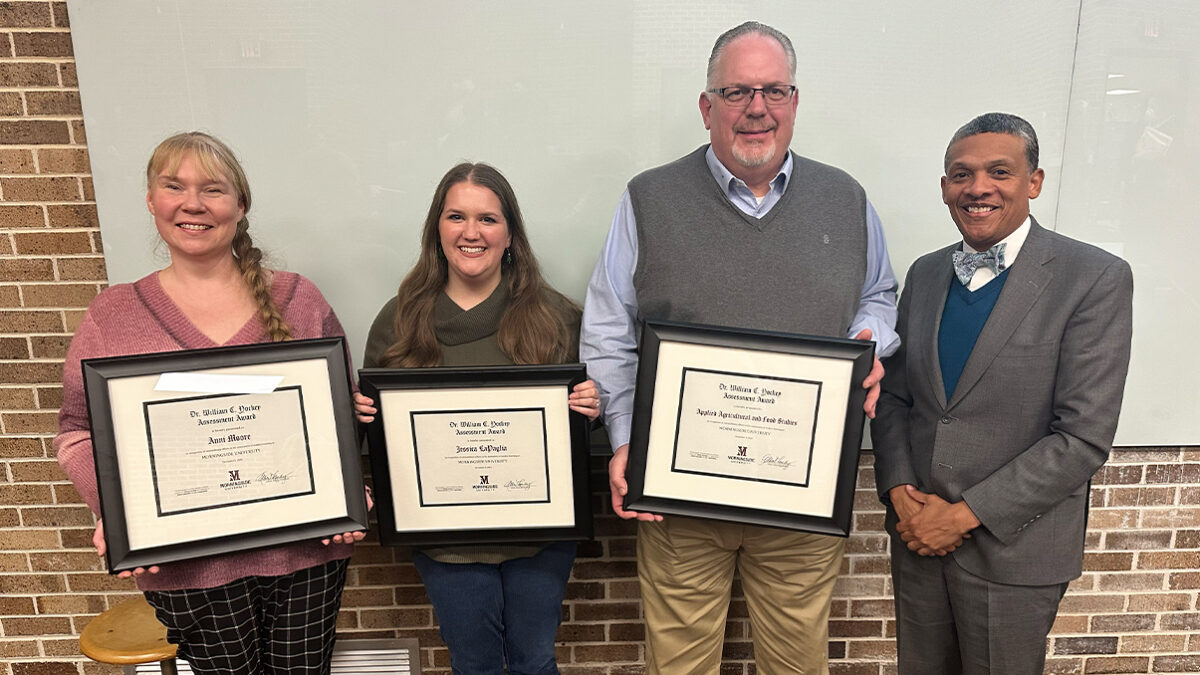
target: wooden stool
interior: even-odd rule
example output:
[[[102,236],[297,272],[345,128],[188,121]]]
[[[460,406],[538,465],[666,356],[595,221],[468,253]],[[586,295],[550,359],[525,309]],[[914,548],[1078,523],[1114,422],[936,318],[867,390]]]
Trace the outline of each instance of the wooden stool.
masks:
[[[80,648],[83,654],[95,661],[108,664],[127,665],[161,662],[161,672],[165,675],[177,675],[175,660],[177,646],[166,641],[166,628],[157,620],[153,608],[140,596],[119,604],[100,614],[85,627],[79,638]]]

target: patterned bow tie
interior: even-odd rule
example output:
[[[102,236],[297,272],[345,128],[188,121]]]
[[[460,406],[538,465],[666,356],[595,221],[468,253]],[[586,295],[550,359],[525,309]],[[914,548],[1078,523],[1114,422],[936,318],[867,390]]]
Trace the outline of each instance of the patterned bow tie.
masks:
[[[1000,243],[983,252],[977,253],[969,253],[962,251],[953,251],[952,260],[956,276],[964,286],[969,284],[977,268],[986,267],[997,275],[1007,267],[1004,259],[1005,243]]]

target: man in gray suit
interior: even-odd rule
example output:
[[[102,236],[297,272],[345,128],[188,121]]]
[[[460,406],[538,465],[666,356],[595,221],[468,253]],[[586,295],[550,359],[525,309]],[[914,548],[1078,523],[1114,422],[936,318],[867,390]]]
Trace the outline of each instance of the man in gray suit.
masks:
[[[900,350],[884,362],[886,373],[873,427],[878,494],[888,507],[886,525],[891,537],[900,675],[973,673],[1041,674],[1045,658],[1045,641],[1068,583],[1081,574],[1090,478],[1108,458],[1119,414],[1130,351],[1132,275],[1126,262],[1101,250],[1042,228],[1029,214],[1029,200],[1038,197],[1043,181],[1035,132],[1025,119],[991,112],[974,119],[956,132],[946,151],[941,193],[964,241],[921,257],[910,268],[899,305]]]

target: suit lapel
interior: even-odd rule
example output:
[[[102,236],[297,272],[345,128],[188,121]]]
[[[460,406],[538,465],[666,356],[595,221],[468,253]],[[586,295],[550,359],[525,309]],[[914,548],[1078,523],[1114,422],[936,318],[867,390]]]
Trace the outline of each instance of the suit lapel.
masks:
[[[953,268],[950,257],[952,251],[959,247],[951,247],[946,249],[934,259],[928,282],[933,290],[929,304],[922,304],[918,309],[914,307],[913,329],[920,332],[910,341],[910,345],[923,345],[921,357],[928,365],[923,369],[928,373],[930,386],[939,404],[944,410],[947,404],[938,351],[937,336],[953,272]]]
[[[1019,254],[1018,261],[1009,269],[1008,277],[992,311],[985,324],[968,359],[949,403],[951,408],[966,395],[982,376],[1051,281],[1053,274],[1045,268],[1045,264],[1055,256],[1047,232],[1033,219],[1030,232]]]

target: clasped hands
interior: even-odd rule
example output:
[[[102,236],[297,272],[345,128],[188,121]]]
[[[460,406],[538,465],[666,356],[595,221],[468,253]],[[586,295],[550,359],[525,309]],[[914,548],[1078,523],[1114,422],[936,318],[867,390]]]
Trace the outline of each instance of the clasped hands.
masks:
[[[979,526],[980,522],[965,501],[951,503],[932,493],[925,493],[910,485],[900,485],[889,489],[889,498],[899,518],[897,530],[909,549],[923,556],[943,556],[955,550],[971,537],[970,531]]]

